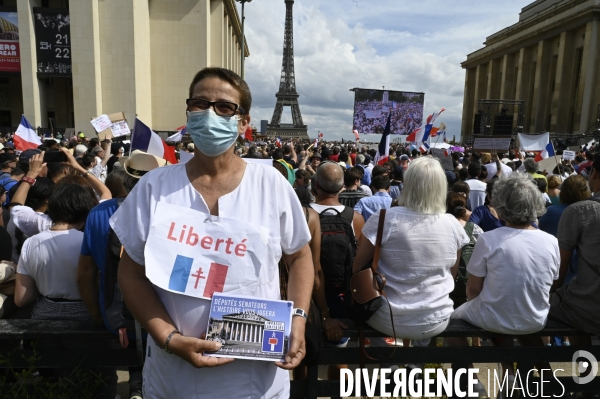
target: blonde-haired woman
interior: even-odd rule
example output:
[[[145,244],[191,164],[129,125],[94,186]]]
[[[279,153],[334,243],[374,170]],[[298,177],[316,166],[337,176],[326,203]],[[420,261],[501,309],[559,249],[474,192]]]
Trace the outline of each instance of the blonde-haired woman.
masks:
[[[430,338],[445,330],[453,310],[453,301],[448,297],[454,288],[454,280],[458,267],[462,247],[470,242],[461,224],[454,217],[446,212],[447,179],[439,161],[429,157],[422,157],[412,162],[404,175],[404,189],[400,206],[388,209],[385,218],[378,271],[387,281],[385,291],[392,308],[396,338],[413,339],[417,346],[426,345]],[[370,217],[363,229],[363,233],[352,271],[357,272],[372,259],[380,215],[379,211]],[[366,322],[372,327],[389,336],[394,337],[388,306],[383,306]],[[423,242],[435,250],[424,250]]]

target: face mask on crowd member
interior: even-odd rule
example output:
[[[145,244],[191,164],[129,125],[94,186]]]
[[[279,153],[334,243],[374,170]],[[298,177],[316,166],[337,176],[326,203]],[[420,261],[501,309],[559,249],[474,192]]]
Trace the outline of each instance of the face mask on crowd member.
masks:
[[[243,109],[236,104],[224,101],[210,102],[205,99],[188,99],[188,119],[186,127],[196,147],[205,155],[211,157],[216,157],[224,153],[234,144],[240,133],[239,122],[241,118],[236,114],[238,111],[243,114]]]

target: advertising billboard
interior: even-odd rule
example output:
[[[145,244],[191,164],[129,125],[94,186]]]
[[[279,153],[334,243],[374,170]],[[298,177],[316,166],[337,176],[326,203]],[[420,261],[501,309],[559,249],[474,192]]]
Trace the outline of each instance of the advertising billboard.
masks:
[[[0,12],[0,72],[20,72],[20,56],[19,39],[18,20],[16,12]]]
[[[353,129],[363,134],[379,134],[383,133],[387,120],[388,116],[391,110],[391,117],[390,130],[391,134],[407,135],[422,125],[423,115],[424,93],[409,92],[386,90],[354,89],[355,95],[353,125]]]
[[[36,42],[36,48],[38,71],[38,76],[43,77],[71,77],[71,51],[70,20],[68,12],[51,12],[46,9],[38,9],[34,9]]]

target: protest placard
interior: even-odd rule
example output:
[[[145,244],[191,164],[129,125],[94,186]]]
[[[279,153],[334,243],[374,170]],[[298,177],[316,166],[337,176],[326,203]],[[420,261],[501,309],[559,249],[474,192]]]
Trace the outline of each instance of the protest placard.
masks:
[[[437,148],[430,148],[431,152],[433,156],[439,159],[441,163],[443,168],[447,171],[451,171],[454,170],[452,159],[450,155],[450,150],[441,149]]]
[[[511,140],[510,136],[506,137],[481,136],[475,137],[474,142],[473,149],[478,151],[487,152],[491,152],[492,150],[503,151],[508,151],[510,147]]]
[[[124,112],[115,113],[106,115],[106,114],[101,115],[92,119],[91,122],[95,129],[100,140],[104,140],[110,138],[123,136],[131,133],[125,116]]]
[[[564,150],[563,153],[562,159],[565,160],[574,160],[575,158],[575,151]]]
[[[246,296],[238,296],[215,293],[212,298],[206,340],[219,342],[223,346],[216,352],[203,352],[209,356],[271,361],[283,361],[289,349],[293,302],[276,300],[270,300]]]

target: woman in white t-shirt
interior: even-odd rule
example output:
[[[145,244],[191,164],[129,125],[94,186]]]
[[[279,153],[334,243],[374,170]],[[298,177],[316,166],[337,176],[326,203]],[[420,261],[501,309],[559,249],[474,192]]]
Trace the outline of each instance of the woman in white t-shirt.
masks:
[[[74,183],[59,184],[54,190],[48,202],[48,214],[52,221],[50,229],[28,238],[23,245],[17,268],[15,295],[16,306],[22,307],[37,300],[32,311],[32,319],[63,319],[86,320],[91,319],[86,307],[81,300],[76,281],[77,273],[78,257],[83,239],[83,234],[80,230],[85,222],[87,215],[94,205],[94,199],[86,189]]]
[[[496,181],[491,202],[500,218],[506,222],[506,226],[483,233],[478,240],[468,265],[469,279],[467,283],[467,295],[468,301],[455,310],[452,317],[465,320],[479,327],[499,333],[514,335],[526,335],[540,330],[545,326],[549,309],[549,294],[553,281],[558,279],[560,256],[557,238],[531,226],[545,211],[544,201],[537,185],[528,174],[518,174]],[[521,340],[523,344],[534,345],[543,345],[539,338]],[[512,338],[496,341],[497,345],[512,346]],[[512,380],[513,369],[509,364],[504,364]]]
[[[387,281],[385,291],[392,308],[396,338],[412,339],[418,347],[427,345],[430,339],[445,330],[453,310],[453,302],[448,295],[454,290],[454,277],[457,271],[462,247],[470,241],[463,228],[454,216],[446,213],[447,178],[437,158],[422,157],[412,162],[405,174],[401,206],[388,209],[385,218],[378,271]],[[366,222],[353,267],[354,272],[359,271],[373,257],[380,212],[377,212]],[[388,307],[383,305],[366,323],[390,337],[394,336]]]
[[[289,398],[289,371],[298,365],[305,355],[304,333],[306,319],[293,316],[290,348],[283,363],[229,359],[205,356],[204,351],[219,350],[221,343],[203,340],[207,328],[212,292],[204,276],[213,265],[232,271],[223,275],[222,292],[268,299],[280,299],[278,263],[283,253],[289,266],[288,298],[296,308],[308,311],[315,273],[309,248],[310,234],[301,205],[291,185],[272,165],[248,164],[234,153],[236,138],[245,132],[250,122],[251,95],[247,84],[234,72],[221,68],[204,68],[193,78],[187,102],[187,130],[195,144],[194,157],[186,163],[156,169],[144,175],[109,222],[125,248],[119,267],[119,283],[129,310],[148,332],[148,355],[145,362],[143,389],[145,398],[189,397],[198,398],[236,397],[253,398]],[[210,240],[209,231],[235,240],[245,236],[250,238],[235,242],[235,248],[244,248],[238,259],[227,246],[218,250],[219,239],[213,249],[203,238],[200,245],[186,245],[196,235]],[[188,240],[169,241],[162,230],[164,225],[187,229]],[[190,268],[181,270],[179,260],[184,254]],[[176,269],[177,284],[170,284]],[[253,254],[242,259],[244,253]]]

